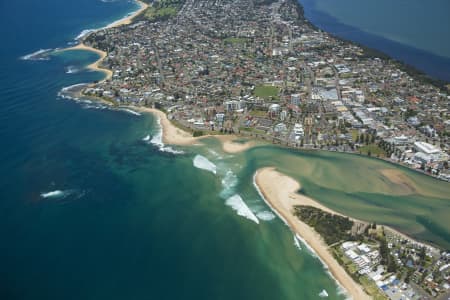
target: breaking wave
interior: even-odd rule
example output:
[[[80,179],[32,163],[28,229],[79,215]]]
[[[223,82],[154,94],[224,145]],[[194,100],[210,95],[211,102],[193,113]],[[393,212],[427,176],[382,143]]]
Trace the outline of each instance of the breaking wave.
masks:
[[[142,141],[146,142],[150,141],[150,137],[151,139],[150,135],[145,136],[143,139],[142,137]]]
[[[343,294],[347,295],[347,294],[346,290],[342,287],[335,277],[331,274],[327,265],[317,254],[311,246],[300,236],[296,234],[295,235],[295,236],[297,240],[302,242],[302,243],[307,249],[309,253],[320,261],[323,267],[329,275],[336,283],[339,289],[343,290]],[[253,184],[255,188],[260,196],[264,201],[271,209],[285,224],[285,225],[289,227],[288,222],[284,219],[282,215],[277,212],[266,199],[256,183],[256,172],[253,177]]]
[[[35,60],[37,61],[50,60],[49,56],[47,55],[54,49],[41,49],[39,50],[34,52],[30,54],[25,55],[20,57],[21,60]]]
[[[44,199],[62,199],[66,198],[70,196],[74,196],[77,199],[82,197],[85,195],[85,191],[74,189],[70,189],[66,190],[55,190],[47,192],[40,193],[40,197]]]
[[[65,196],[63,195],[68,195],[68,191],[54,190],[56,191],[45,192],[47,193],[42,193],[39,195],[43,198],[59,198]]]
[[[328,294],[326,290],[324,289],[319,293],[319,297],[323,298],[328,297]]]
[[[74,66],[68,66],[66,69],[66,74],[74,74],[80,72],[80,69]]]
[[[297,235],[298,234],[294,234],[294,245],[300,250],[302,250],[301,243],[300,245],[300,240]]]
[[[230,206],[232,208],[236,211],[238,215],[242,216],[258,224],[259,224],[259,220],[258,219],[246,204],[243,200],[240,195],[236,194],[226,200],[226,205]]]
[[[223,188],[219,196],[223,198],[223,199],[227,199],[232,196],[235,192],[235,187],[236,187],[238,183],[238,179],[236,175],[230,170],[228,170],[225,175],[221,181]]]
[[[274,219],[275,219],[276,216],[271,212],[269,211],[263,211],[259,212],[255,215],[259,218],[258,219],[265,221],[270,221]]]
[[[158,116],[157,121],[157,131],[155,135],[154,134],[150,140],[150,135],[148,135],[142,139],[155,146],[162,152],[166,152],[174,154],[183,154],[184,152],[180,150],[176,150],[169,146],[166,146],[163,142],[163,132],[160,119]],[[195,161],[194,164],[195,166]]]
[[[85,29],[80,32],[75,39],[76,40],[80,40],[82,39],[91,33],[96,31],[96,29]]]
[[[121,110],[137,116],[141,116],[141,114],[131,109],[125,108],[119,108],[119,110]]]
[[[196,168],[197,168],[212,172],[214,174],[218,173],[217,172],[217,168],[215,164],[210,161],[205,157],[201,155],[197,155],[194,157],[193,164]]]

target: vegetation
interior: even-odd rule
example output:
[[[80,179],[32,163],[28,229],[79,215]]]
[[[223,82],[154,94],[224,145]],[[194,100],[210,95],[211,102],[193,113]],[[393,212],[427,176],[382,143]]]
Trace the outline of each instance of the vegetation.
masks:
[[[279,95],[278,97],[279,92],[279,88],[274,86],[260,85],[262,86],[256,86],[253,93],[256,97],[259,97],[265,99],[279,100]]]
[[[203,131],[199,130],[194,130],[193,135],[193,137],[197,137],[202,136],[204,135]]]
[[[395,273],[397,270],[397,266],[395,262],[395,258],[392,254],[391,256],[385,237],[384,236],[379,240],[380,242],[380,248],[381,264],[386,265],[387,267],[387,271]]]
[[[363,154],[370,156],[383,157],[385,156],[385,151],[375,144],[368,144],[370,145],[366,145],[360,148],[359,149],[360,153]]]
[[[317,208],[310,206],[300,206],[294,206],[294,214],[302,221],[312,227],[324,238],[325,242],[329,245],[333,244],[342,240],[352,240],[351,231],[354,222],[349,219],[349,218],[325,212]]]
[[[242,38],[228,37],[230,38],[225,38],[224,41],[225,44],[244,44],[248,41],[247,40],[246,38]]]
[[[146,10],[140,15],[136,17],[137,22],[138,21],[143,18],[152,21],[163,21],[177,15],[178,12],[184,2],[183,0],[157,0],[150,4]]]

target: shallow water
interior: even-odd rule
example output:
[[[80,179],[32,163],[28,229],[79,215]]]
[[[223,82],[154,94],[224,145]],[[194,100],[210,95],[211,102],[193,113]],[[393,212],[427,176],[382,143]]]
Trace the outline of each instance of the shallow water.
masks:
[[[302,153],[268,146],[233,155],[223,153],[217,140],[207,139],[204,147],[172,147],[170,152],[161,142],[158,120],[150,115],[138,115],[122,110],[111,111],[90,103],[78,103],[56,97],[64,86],[101,79],[102,74],[86,71],[66,75],[65,66],[83,67],[95,60],[96,55],[83,51],[62,53],[46,61],[23,61],[18,57],[41,48],[62,46],[84,28],[91,28],[114,15],[122,16],[134,7],[121,1],[111,3],[83,0],[77,5],[90,9],[91,20],[74,9],[68,10],[58,1],[41,3],[36,13],[27,15],[30,26],[17,27],[17,38],[5,32],[4,36],[11,45],[0,58],[5,68],[0,69],[0,119],[4,125],[0,129],[2,139],[0,183],[0,299],[144,299],[318,299],[325,289],[330,299],[344,299],[345,295],[318,260],[266,206],[253,185],[253,174],[259,167],[273,165],[300,180],[305,192],[333,208],[363,218],[388,221],[437,242],[448,243],[449,226],[443,219],[448,212],[448,199],[438,199],[448,193],[448,185],[411,172],[405,171],[427,196],[396,196],[397,188],[381,178],[377,170],[390,165],[370,159],[330,153]],[[31,36],[30,30],[41,32],[39,22],[45,12],[55,24],[64,23],[50,36],[46,30],[29,40],[20,37]],[[194,162],[199,155],[209,162],[207,170],[195,167]],[[12,12],[24,4],[1,2],[2,7]],[[432,214],[442,219],[438,226],[430,222]],[[356,172],[341,172],[346,166]],[[45,19],[44,29],[52,23]],[[0,22],[12,21],[10,16]]]

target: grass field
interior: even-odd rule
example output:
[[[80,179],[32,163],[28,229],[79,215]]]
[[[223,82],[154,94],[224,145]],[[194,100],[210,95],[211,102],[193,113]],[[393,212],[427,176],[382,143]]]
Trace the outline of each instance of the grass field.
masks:
[[[370,145],[366,145],[360,148],[359,149],[362,154],[368,155],[368,154],[370,150],[371,156],[378,156],[383,157],[386,155],[383,149],[382,149],[375,144],[368,144]]]
[[[147,8],[144,12],[143,17],[151,21],[166,19],[175,16],[178,12],[181,6],[183,1],[179,0],[161,0],[155,2]]]
[[[260,85],[262,86],[256,86],[253,93],[256,96],[264,99],[268,99],[279,100],[279,88],[274,86]]]
[[[224,43],[233,44],[244,44],[248,41],[247,40],[246,38],[241,38],[229,37],[224,39]]]

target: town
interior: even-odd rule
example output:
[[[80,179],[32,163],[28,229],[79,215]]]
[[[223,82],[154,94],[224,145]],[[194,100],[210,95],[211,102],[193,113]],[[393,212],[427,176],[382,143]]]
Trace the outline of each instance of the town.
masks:
[[[199,131],[232,132],[294,147],[352,152],[382,158],[413,168],[450,182],[448,166],[448,136],[450,125],[447,106],[450,98],[444,85],[438,87],[419,76],[409,75],[400,64],[385,58],[380,58],[371,51],[338,39],[315,28],[304,18],[302,8],[293,0],[178,1],[161,0],[154,3],[130,25],[97,31],[86,37],[84,43],[107,52],[108,56],[102,61],[102,66],[113,71],[113,77],[83,91],[87,95],[95,96],[120,105],[151,105],[155,103],[169,111],[171,118],[182,126]]]
[[[369,294],[375,299],[392,299],[396,300],[403,299],[447,299],[450,294],[450,253],[426,244],[418,242],[396,231],[374,223],[369,223],[350,219],[346,217],[329,213],[317,208],[309,206],[294,206],[294,213],[299,219],[315,229],[322,237],[337,261],[344,267],[346,271],[356,282],[360,283]]]
[[[190,129],[197,135],[212,133],[233,133],[291,147],[357,153],[384,159],[450,182],[448,137],[449,133],[448,105],[450,98],[447,87],[374,51],[336,38],[314,27],[304,18],[302,9],[295,0],[231,0],[227,1],[161,0],[154,2],[129,25],[100,30],[90,34],[82,40],[84,44],[108,52],[101,66],[112,71],[112,77],[83,89],[84,94],[118,105],[155,106],[167,112],[169,118],[179,126]],[[364,241],[339,241],[335,255],[351,274],[369,282],[363,286],[373,286],[376,292],[393,299],[429,299],[445,295],[450,290],[450,254],[389,232],[379,232],[381,226],[367,227]],[[372,235],[382,236],[382,243]]]

